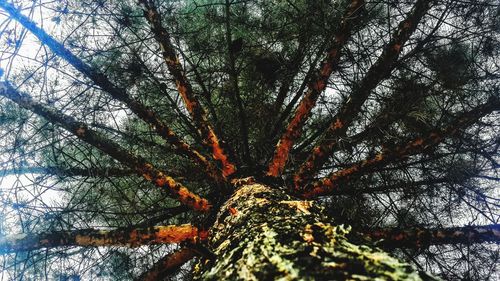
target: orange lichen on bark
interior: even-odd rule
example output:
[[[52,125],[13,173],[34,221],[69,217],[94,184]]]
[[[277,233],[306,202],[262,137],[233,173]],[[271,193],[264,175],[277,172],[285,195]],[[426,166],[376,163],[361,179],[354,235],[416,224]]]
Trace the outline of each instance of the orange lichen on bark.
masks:
[[[288,159],[288,153],[292,143],[289,139],[283,139],[278,142],[274,156],[273,160],[272,161],[269,165],[267,173],[268,176],[276,177],[281,173],[285,166],[286,162]]]
[[[303,198],[311,198],[319,196],[325,194],[327,191],[332,190],[335,188],[333,181],[326,182],[325,183],[326,179],[322,180],[319,180],[321,181],[315,183],[312,188],[306,190],[302,195]]]
[[[236,216],[238,213],[237,209],[233,207],[229,207],[228,209],[230,214],[232,215],[230,216]]]
[[[341,129],[343,127],[343,123],[342,122],[340,119],[341,118],[337,118],[334,124],[333,123],[333,128],[334,130]]]
[[[207,231],[201,230],[191,225],[172,226],[156,226],[152,228],[138,229],[133,229],[129,232],[118,231],[120,232],[112,231],[102,230],[97,233],[91,234],[80,234],[75,236],[75,244],[79,246],[96,246],[119,245],[125,245],[135,247],[147,244],[179,243],[187,241],[194,243],[207,238]]]
[[[142,171],[142,177],[146,179],[147,181],[151,181],[153,180],[153,176],[151,172],[153,168],[152,164],[146,163],[143,167],[138,169],[138,170]]]
[[[129,238],[127,244],[131,246],[137,246],[144,245],[145,242],[155,244],[176,243],[187,242],[196,243],[203,240],[207,239],[207,231],[203,230],[199,230],[198,228],[191,225],[185,224],[186,225],[174,226],[156,226],[151,229],[136,229],[132,230],[129,234]]]
[[[187,225],[175,226],[158,226],[154,228],[157,233],[155,239],[156,242],[171,243],[178,243],[186,241],[197,242],[201,240],[205,240],[207,237],[206,231],[201,231],[196,227],[186,224]]]
[[[195,124],[198,130],[204,139],[204,145],[208,146],[212,151],[212,155],[214,159],[222,163],[222,177],[216,177],[217,181],[225,180],[226,177],[232,174],[236,171],[236,167],[229,161],[227,156],[221,147],[218,139],[208,121],[204,110],[194,93],[191,85],[179,60],[179,58],[171,41],[169,33],[162,25],[159,14],[153,3],[141,0],[140,2],[147,8],[147,18],[151,26],[151,29],[162,50],[162,55],[170,73],[174,77],[177,89],[183,100],[185,105]],[[209,165],[204,165],[209,169],[211,174],[215,173]]]
[[[146,173],[145,173],[141,175],[143,176],[142,177],[146,179],[147,181],[151,181],[152,180],[152,176]]]
[[[313,153],[318,155],[322,155],[323,154],[322,149],[321,147],[316,147],[313,149]]]
[[[64,231],[36,234],[25,234],[8,236],[0,239],[0,253],[8,253],[20,251],[26,251],[43,248],[50,248],[66,246],[80,246],[84,247],[93,246],[121,246],[134,247],[151,244],[181,243],[183,242],[196,243],[207,240],[208,236],[208,231],[191,225],[176,225],[158,226],[142,228],[121,228],[109,230],[99,229],[85,229]]]
[[[337,113],[335,123],[332,124],[324,134],[325,137],[318,146],[322,147],[322,155],[313,152],[300,168],[298,173],[294,176],[295,180],[295,188],[299,189],[308,178],[312,178],[317,171],[326,163],[330,154],[333,153],[339,138],[346,134],[348,128],[362,108],[374,88],[384,79],[389,75],[405,43],[415,29],[420,19],[429,8],[429,1],[418,1],[412,11],[405,20],[399,23],[398,28],[392,35],[390,40],[375,63],[370,68],[365,76],[355,88],[356,92],[344,104],[342,109]],[[352,6],[359,5],[353,1]]]
[[[236,170],[236,169],[235,165],[230,162],[226,154],[220,145],[218,137],[214,133],[212,128],[210,128],[209,135],[208,134],[209,143],[211,144],[213,156],[214,159],[220,161],[222,165],[222,172],[224,177],[227,177],[233,174]]]
[[[338,186],[337,182],[349,179],[349,177],[366,169],[375,166],[376,164],[384,162],[386,159],[383,153],[378,153],[377,155],[369,159],[364,160],[347,168],[337,171],[313,183],[310,188],[306,188],[304,193],[302,197],[309,198],[322,195],[327,193],[331,191]]]
[[[163,186],[167,184],[168,182],[164,175],[162,174],[161,174],[156,178],[155,183],[158,186]]]
[[[220,162],[222,166],[222,174],[224,178],[229,176],[233,174],[236,170],[236,166],[230,162],[228,157],[221,146],[219,140],[212,127],[208,123],[205,116],[204,110],[200,106],[197,100],[193,97],[187,96],[183,96],[186,106],[195,121],[199,126],[200,132],[205,132],[205,142],[212,150],[212,156],[215,160]],[[186,87],[178,87],[180,92],[186,90]]]
[[[209,212],[212,206],[207,200],[191,193],[186,187],[180,187],[178,191],[179,197],[181,202],[185,203],[186,205],[191,206],[196,210],[204,212]]]
[[[151,164],[147,163],[141,167],[137,169],[146,180],[150,181],[159,187],[168,189],[171,193],[175,195],[180,202],[198,211],[204,212],[208,212],[210,210],[211,206],[207,200],[198,196],[190,191],[185,187],[181,184],[177,182],[171,177],[165,175],[161,172],[156,170]]]
[[[338,186],[338,182],[346,180],[351,176],[357,173],[362,172],[385,163],[389,160],[394,159],[404,159],[429,147],[429,146],[437,144],[442,138],[439,133],[433,132],[428,135],[424,138],[420,137],[408,142],[406,145],[397,147],[391,150],[390,149],[386,149],[381,153],[376,154],[375,156],[364,160],[347,168],[334,172],[327,176],[311,184],[309,189],[304,191],[303,196],[307,198],[326,194]],[[294,180],[296,187],[301,184],[303,179],[300,173],[294,176]],[[314,160],[314,156],[318,154],[315,147],[311,158]],[[315,161],[310,161],[305,164],[313,163]]]
[[[99,236],[95,237],[88,235],[76,235],[75,240],[75,244],[79,246],[103,246],[116,244],[116,242],[106,236],[102,237]]]
[[[295,141],[300,135],[302,127],[306,120],[311,110],[314,106],[319,92],[309,90],[306,95],[301,101],[297,108],[294,116],[287,127],[285,132],[277,144],[274,156],[269,165],[267,175],[270,176],[275,177],[282,173],[288,159],[289,152]]]
[[[332,150],[332,148],[338,143],[334,140],[327,143],[325,142],[321,144],[314,147],[311,153],[308,158],[301,166],[298,172],[294,176],[294,185],[296,190],[302,189],[303,185],[307,178],[313,174],[316,167],[320,166],[323,161],[328,157],[327,152]],[[340,119],[336,119],[336,122],[329,127],[332,132],[342,129],[343,125],[342,121]]]
[[[309,85],[304,97],[299,104],[292,119],[288,125],[286,130],[277,144],[273,158],[268,167],[267,176],[276,177],[283,172],[287,161],[290,150],[293,145],[302,132],[302,128],[309,116],[312,109],[315,105],[319,95],[323,92],[326,87],[328,80],[335,68],[340,56],[340,49],[344,46],[346,39],[350,33],[350,25],[348,21],[364,2],[362,1],[352,1],[352,2],[342,21],[341,27],[335,35],[332,45],[329,48],[326,56],[312,81]]]
[[[439,131],[435,131],[428,134],[424,137],[419,137],[411,141],[404,145],[399,146],[392,149],[384,148],[383,152],[350,167],[333,173],[324,178],[314,182],[307,186],[303,196],[307,198],[326,194],[338,185],[340,181],[344,181],[348,179],[354,174],[359,174],[375,167],[379,167],[393,161],[405,159],[413,155],[424,152],[425,149],[438,144],[443,140],[445,136],[450,136],[456,133],[458,129],[463,127],[465,122],[471,122],[468,120],[474,120],[499,108],[500,108],[500,103],[484,104],[471,111],[463,113],[463,116],[459,118],[451,125],[447,128]],[[297,178],[300,179],[302,178],[295,176],[294,179],[297,183]]]
[[[192,113],[197,106],[197,105],[196,101],[192,100],[192,97],[188,96],[187,90],[188,92],[188,90],[184,83],[181,82],[177,80],[176,83],[177,89],[183,100],[189,112]]]

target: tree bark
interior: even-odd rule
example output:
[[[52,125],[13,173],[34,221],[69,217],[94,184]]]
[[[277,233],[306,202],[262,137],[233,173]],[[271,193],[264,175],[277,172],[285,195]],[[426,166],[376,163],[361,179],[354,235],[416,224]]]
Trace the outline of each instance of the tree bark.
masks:
[[[126,228],[110,230],[88,229],[37,234],[22,234],[0,237],[0,254],[13,253],[23,251],[35,250],[42,248],[51,248],[65,246],[79,246],[86,247],[90,246],[94,247],[101,246],[119,246],[136,247],[151,244],[162,244],[188,242],[189,243],[196,243],[207,238],[207,232],[191,225],[186,224],[177,226],[176,225],[160,226],[141,228]]]
[[[432,228],[416,227],[408,229],[388,228],[380,228],[364,231],[362,233],[363,238],[375,241],[377,245],[385,249],[404,248],[424,248],[430,245],[461,244],[469,245],[468,244],[485,242],[500,243],[500,224],[494,224],[490,225],[485,225],[458,227],[440,228]]]
[[[201,280],[369,280],[377,278],[381,280],[437,280],[424,272],[419,272],[409,265],[391,257],[383,251],[363,245],[353,245],[346,237],[349,228],[339,225],[329,224],[333,221],[322,214],[322,209],[311,201],[302,201],[285,194],[283,190],[273,189],[266,185],[254,183],[241,186],[222,206],[209,236],[209,246],[217,258],[201,260],[195,269],[196,279]]]

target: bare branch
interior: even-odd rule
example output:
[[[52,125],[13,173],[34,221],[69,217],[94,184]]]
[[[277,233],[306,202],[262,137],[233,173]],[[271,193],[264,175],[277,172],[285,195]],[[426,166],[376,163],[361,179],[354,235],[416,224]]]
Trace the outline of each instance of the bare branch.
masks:
[[[116,168],[97,168],[61,167],[52,166],[46,167],[39,167],[32,166],[28,167],[21,167],[17,168],[7,169],[0,170],[0,176],[16,175],[27,174],[42,174],[47,175],[70,176],[98,177],[117,177],[134,175],[137,173],[132,170]]]
[[[419,0],[414,6],[412,10],[406,19],[399,23],[397,30],[393,33],[390,41],[385,47],[382,53],[363,79],[359,83],[347,101],[336,115],[324,135],[323,141],[312,150],[311,154],[306,161],[300,168],[294,179],[296,188],[300,188],[304,183],[306,178],[310,177],[326,162],[337,143],[337,138],[345,134],[350,125],[355,118],[371,92],[379,83],[391,73],[393,66],[400,54],[405,43],[416,29],[419,22],[430,8],[430,4],[434,0]]]
[[[170,39],[170,35],[166,29],[162,26],[161,17],[152,1],[140,0],[139,2],[145,7],[144,16],[150,24],[153,33],[162,50],[162,55],[171,75],[174,77],[178,91],[182,97],[186,107],[204,140],[204,144],[208,146],[212,151],[213,158],[221,163],[222,167],[222,172],[225,177],[231,175],[236,171],[236,167],[231,162],[221,146],[220,141],[207,119],[205,110],[194,93],[192,87],[185,74],[185,72],[181,64]]]
[[[383,166],[393,162],[408,158],[409,156],[421,153],[426,149],[430,147],[438,144],[446,138],[457,134],[461,129],[465,129],[480,118],[494,111],[500,110],[500,100],[492,97],[488,102],[462,114],[453,123],[443,130],[435,130],[422,137],[417,138],[411,141],[406,144],[387,149],[373,157],[357,163],[352,166],[333,173],[325,177],[306,186],[304,192],[304,197],[308,198],[325,194],[329,194],[333,190],[339,188],[339,183],[347,180],[351,180],[355,177],[371,170],[374,168]]]
[[[0,82],[0,95],[10,99],[21,107],[29,110],[45,118],[51,122],[58,124],[85,142],[104,152],[121,163],[133,169],[144,178],[161,188],[166,188],[174,198],[198,211],[208,211],[210,208],[208,201],[192,193],[185,187],[153,166],[153,165],[140,156],[134,155],[96,131],[92,130],[84,123],[78,121],[73,117],[61,113],[52,108],[34,101],[29,95],[18,91],[6,82]]]
[[[27,17],[23,15],[11,4],[4,0],[0,0],[0,7],[4,10],[14,19],[35,35],[41,42],[49,47],[51,51],[64,59],[80,72],[90,79],[104,91],[108,93],[117,100],[122,102],[128,106],[131,111],[148,124],[152,126],[159,135],[176,148],[178,152],[188,157],[205,168],[209,176],[218,182],[222,182],[221,177],[217,175],[219,172],[215,166],[211,163],[201,154],[186,143],[179,137],[151,110],[138,101],[130,97],[124,89],[116,87],[105,75],[89,65],[85,63],[43,30]]]
[[[310,83],[304,97],[299,104],[292,119],[289,123],[285,132],[276,146],[274,156],[268,167],[267,175],[275,177],[282,173],[288,159],[289,152],[296,140],[301,134],[302,128],[308,118],[313,107],[314,107],[319,96],[325,89],[330,76],[337,66],[340,56],[341,50],[349,37],[353,23],[365,1],[360,1],[354,0],[351,3],[344,16],[339,29],[336,33],[332,45],[328,48],[326,57]]]

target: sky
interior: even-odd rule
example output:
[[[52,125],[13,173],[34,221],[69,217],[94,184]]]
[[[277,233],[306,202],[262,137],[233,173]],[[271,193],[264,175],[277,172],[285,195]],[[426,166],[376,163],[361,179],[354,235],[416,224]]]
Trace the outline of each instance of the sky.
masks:
[[[13,168],[12,163],[12,154],[0,152],[0,236],[6,233],[20,232],[17,214],[25,207],[24,203],[28,202],[29,208],[23,209],[22,212],[31,212],[36,213],[60,205],[62,198],[62,193],[53,189],[53,184],[56,179],[51,179],[44,181],[40,181],[39,174],[5,175],[6,171]],[[0,8],[0,67],[1,71],[0,81],[11,80],[19,81],[18,77],[22,73],[32,69],[40,68],[46,55],[45,49],[36,38],[9,18]],[[30,16],[39,26],[43,26],[48,32],[55,35],[59,33],[57,22],[53,20],[53,13],[39,6],[40,1],[23,0],[23,13]],[[12,135],[20,132],[7,132],[0,128],[0,134]],[[46,69],[46,75],[54,75],[56,70]],[[28,158],[25,165],[31,165],[36,164]],[[3,152],[10,148],[0,143]],[[29,126],[25,126],[24,130],[29,130]]]

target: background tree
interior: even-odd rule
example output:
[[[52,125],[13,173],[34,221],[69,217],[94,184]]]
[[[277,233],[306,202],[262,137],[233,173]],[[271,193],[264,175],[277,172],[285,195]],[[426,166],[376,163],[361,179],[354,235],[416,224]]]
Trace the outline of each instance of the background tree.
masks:
[[[0,85],[1,159],[2,163],[0,244],[4,279],[107,280],[190,278],[210,279],[233,278],[343,279],[369,277],[432,279],[425,271],[445,279],[475,280],[498,279],[498,169],[499,51],[500,9],[497,1],[364,1],[164,0],[12,1],[0,0]]]

